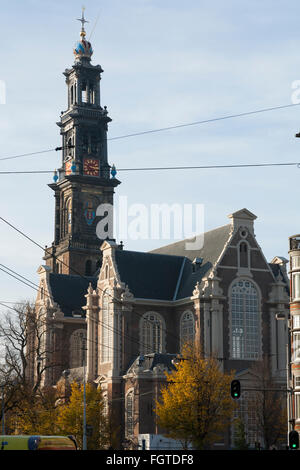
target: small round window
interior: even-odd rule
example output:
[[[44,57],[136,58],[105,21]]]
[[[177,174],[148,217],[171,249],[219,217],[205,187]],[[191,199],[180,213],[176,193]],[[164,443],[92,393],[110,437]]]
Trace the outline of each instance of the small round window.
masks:
[[[240,231],[240,235],[242,238],[246,238],[248,234],[248,232],[246,228],[241,228]]]

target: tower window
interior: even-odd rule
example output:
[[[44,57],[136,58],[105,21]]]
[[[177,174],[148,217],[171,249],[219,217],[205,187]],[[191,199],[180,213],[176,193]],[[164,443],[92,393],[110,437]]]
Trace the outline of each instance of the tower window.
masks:
[[[87,86],[86,82],[83,82],[81,90],[82,90],[81,100],[83,103],[87,103],[88,101]]]
[[[92,105],[93,104],[95,103],[94,96],[95,96],[94,87],[92,86],[90,86],[89,93],[89,101]]]

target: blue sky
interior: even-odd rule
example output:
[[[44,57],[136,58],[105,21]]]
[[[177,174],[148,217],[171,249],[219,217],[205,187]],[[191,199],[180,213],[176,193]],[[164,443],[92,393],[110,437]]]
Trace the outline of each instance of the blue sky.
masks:
[[[112,122],[109,128],[109,137],[271,107],[291,104],[292,82],[300,79],[300,4],[296,1],[259,1],[143,0],[86,0],[87,36],[94,30],[91,39],[94,50],[93,64],[100,64],[104,70],[101,83],[102,105],[107,105]],[[59,129],[56,125],[61,111],[66,109],[66,88],[62,71],[73,64],[73,46],[79,35],[80,25],[76,20],[81,14],[82,1],[73,0],[11,0],[1,8],[1,26],[0,79],[6,82],[6,104],[0,106],[1,157],[42,150],[60,145]],[[118,174],[122,182],[115,196],[127,196],[129,203],[176,203],[205,204],[205,231],[229,223],[228,214],[245,207],[258,216],[255,226],[257,240],[269,261],[276,255],[288,257],[288,237],[300,231],[299,208],[299,187],[300,169],[288,167],[237,169],[128,173]],[[109,161],[118,167],[207,165],[300,161],[300,140],[293,137],[300,129],[300,108],[296,107],[245,117],[109,142]],[[52,182],[51,175],[16,176],[1,176],[0,214],[42,245],[50,245],[53,239],[54,197],[47,184]],[[42,261],[42,252],[1,222],[0,238],[2,263],[33,281],[38,282],[36,271]],[[60,166],[60,154],[52,153],[0,162],[0,170],[53,170]],[[0,301],[15,301],[34,297],[34,292],[0,271]],[[125,242],[126,249],[149,250],[167,242],[138,240]]]

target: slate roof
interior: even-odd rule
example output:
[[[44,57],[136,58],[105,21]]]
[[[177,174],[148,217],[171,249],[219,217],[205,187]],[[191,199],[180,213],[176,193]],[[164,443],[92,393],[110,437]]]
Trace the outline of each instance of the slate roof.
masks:
[[[147,253],[123,250],[116,250],[115,255],[116,264],[122,282],[128,285],[130,291],[138,298],[142,298],[162,300],[173,300],[182,269],[184,265],[185,258],[180,256],[173,256]]]
[[[134,371],[142,370],[143,372],[148,371],[153,371],[154,367],[159,366],[157,365],[162,365],[168,369],[169,371],[176,370],[176,367],[172,363],[172,359],[176,358],[177,354],[163,353],[165,354],[159,353],[149,353],[151,354],[141,355],[134,359],[132,361],[130,365],[127,370],[127,374]]]
[[[72,316],[72,313],[84,314],[84,311],[80,308],[86,304],[86,299],[85,296],[90,282],[95,290],[97,283],[97,277],[85,277],[74,275],[68,275],[49,273],[49,281],[54,301],[59,305],[65,316]]]
[[[229,224],[205,233],[203,247],[197,250],[186,250],[186,242],[193,240],[183,240],[151,251],[147,253],[122,250],[116,250],[115,257],[118,271],[120,275],[121,281],[128,285],[129,289],[136,298],[140,298],[162,300],[176,300],[192,296],[197,281],[201,282],[204,276],[208,274],[213,265],[217,260],[221,253],[229,237],[231,224]],[[192,262],[196,257],[201,258],[203,262],[196,269]]]
[[[224,247],[224,246],[228,239],[232,225],[230,224],[225,225],[204,233],[203,247],[198,250],[186,250],[186,242],[192,242],[194,239],[186,240],[182,240],[169,245],[164,246],[151,251],[151,253],[174,255],[180,256],[184,256],[188,258],[192,261],[197,257],[203,258],[203,264],[210,262],[212,265],[216,262]]]

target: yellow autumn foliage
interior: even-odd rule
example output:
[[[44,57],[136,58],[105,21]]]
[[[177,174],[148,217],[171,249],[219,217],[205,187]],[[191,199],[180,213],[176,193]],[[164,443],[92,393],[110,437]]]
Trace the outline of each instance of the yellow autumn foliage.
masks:
[[[101,390],[96,388],[87,382],[86,387],[86,424],[91,428],[91,435],[87,437],[87,450],[97,450],[105,448],[108,443],[108,425],[106,417],[104,413],[104,404]],[[71,384],[71,395],[69,401],[59,407],[57,419],[57,426],[62,434],[74,436],[80,448],[82,448],[83,432],[83,384],[79,384],[75,382]]]
[[[161,390],[161,397],[156,403],[156,412],[158,424],[163,430],[165,436],[182,441],[184,448],[189,444],[198,449],[202,449],[220,438],[230,423],[236,406],[230,395],[230,385],[234,373],[226,374],[221,371],[219,362],[214,357],[204,358],[199,348],[187,343],[182,350],[181,360],[177,363],[175,372],[166,373],[167,383]]]

